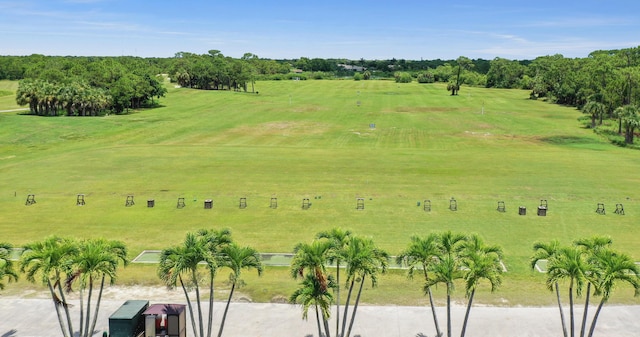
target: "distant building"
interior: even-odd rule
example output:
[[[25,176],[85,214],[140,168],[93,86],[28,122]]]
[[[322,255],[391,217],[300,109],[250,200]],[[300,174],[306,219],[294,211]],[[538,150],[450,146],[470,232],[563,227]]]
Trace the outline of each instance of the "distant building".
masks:
[[[358,72],[362,72],[366,70],[366,68],[361,66],[352,65],[344,64],[337,64],[337,66],[342,68],[346,70],[349,70]]]

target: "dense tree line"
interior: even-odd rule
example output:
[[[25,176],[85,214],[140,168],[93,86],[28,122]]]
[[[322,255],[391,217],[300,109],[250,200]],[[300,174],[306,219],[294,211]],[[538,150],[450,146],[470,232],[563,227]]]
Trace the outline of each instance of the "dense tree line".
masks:
[[[268,80],[349,77],[359,80],[382,78],[394,78],[397,82],[444,83],[453,96],[458,93],[462,85],[530,90],[530,98],[581,108],[590,122],[587,126],[608,137],[612,142],[625,146],[634,142],[635,133],[640,126],[640,47],[626,49],[594,51],[586,58],[566,58],[561,55],[542,56],[532,60],[512,60],[497,58],[492,60],[472,59],[462,56],[454,60],[365,60],[327,59],[303,57],[291,60],[264,59],[248,52],[240,58],[225,57],[219,50],[210,50],[206,55],[181,52],[170,58],[40,56],[0,56],[0,79],[23,80],[18,90],[16,100],[21,105],[28,105],[32,114],[45,115],[93,116],[111,112],[121,113],[131,109],[153,105],[153,99],[164,95],[166,91],[161,74],[165,74],[174,82],[184,87],[209,90],[254,91],[255,80]]]
[[[109,113],[121,113],[128,110],[153,105],[154,98],[162,97],[166,92],[162,77],[158,75],[164,66],[159,59],[146,59],[130,57],[107,58],[77,57],[48,57],[40,55],[33,55],[21,59],[23,67],[15,67],[16,71],[12,76],[22,76],[16,95],[16,102],[20,105],[28,105],[31,114],[46,116],[54,116],[62,114],[70,116],[94,116]],[[18,62],[15,57],[9,57],[10,64],[15,66]]]

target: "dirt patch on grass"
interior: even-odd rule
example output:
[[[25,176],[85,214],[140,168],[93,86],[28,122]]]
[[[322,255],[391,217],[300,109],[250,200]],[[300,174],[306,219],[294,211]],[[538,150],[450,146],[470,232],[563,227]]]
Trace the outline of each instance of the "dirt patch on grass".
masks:
[[[272,122],[255,125],[238,127],[228,131],[227,134],[240,135],[268,136],[271,135],[284,135],[288,136],[316,134],[321,134],[328,130],[330,126],[328,124],[309,122],[301,122],[284,121],[280,122]]]
[[[446,107],[415,107],[402,106],[394,108],[393,110],[383,111],[389,113],[422,113],[439,112],[443,112],[458,111],[460,110],[456,108]]]

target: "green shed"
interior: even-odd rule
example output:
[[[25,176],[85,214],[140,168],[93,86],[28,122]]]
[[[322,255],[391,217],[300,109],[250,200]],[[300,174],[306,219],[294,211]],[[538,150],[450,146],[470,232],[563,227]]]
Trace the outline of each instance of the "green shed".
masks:
[[[149,301],[143,300],[127,300],[124,304],[113,313],[109,318],[109,333],[111,337],[135,337],[144,332],[144,318],[142,314],[149,306]]]

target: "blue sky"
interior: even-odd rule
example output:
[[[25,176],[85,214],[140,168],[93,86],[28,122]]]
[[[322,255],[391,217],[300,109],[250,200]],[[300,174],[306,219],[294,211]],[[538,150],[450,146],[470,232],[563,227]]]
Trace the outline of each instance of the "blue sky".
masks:
[[[48,55],[109,56],[130,55],[146,57],[169,57],[180,51],[202,54],[215,48],[227,56],[240,57],[247,52],[274,59],[307,57],[361,59],[453,59],[459,56],[490,59],[497,57],[512,59],[532,59],[538,56],[561,54],[567,57],[585,57],[593,50],[635,47],[640,46],[640,0],[581,1],[548,0],[528,1],[449,1],[413,0],[325,1],[213,0],[207,1],[86,0],[0,0],[0,55],[27,55],[35,53]]]

